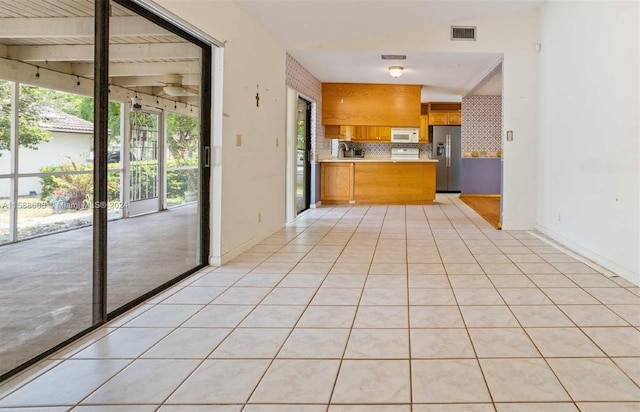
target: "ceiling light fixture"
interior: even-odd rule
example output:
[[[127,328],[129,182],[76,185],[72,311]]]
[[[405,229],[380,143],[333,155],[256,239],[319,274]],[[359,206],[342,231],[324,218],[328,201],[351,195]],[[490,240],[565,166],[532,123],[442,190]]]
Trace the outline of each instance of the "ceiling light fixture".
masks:
[[[389,73],[392,77],[397,78],[401,76],[404,68],[401,66],[391,66],[388,68],[389,72]]]
[[[139,103],[140,101],[136,91],[135,96],[131,97],[131,111],[136,112],[141,110],[142,108],[141,104]]]

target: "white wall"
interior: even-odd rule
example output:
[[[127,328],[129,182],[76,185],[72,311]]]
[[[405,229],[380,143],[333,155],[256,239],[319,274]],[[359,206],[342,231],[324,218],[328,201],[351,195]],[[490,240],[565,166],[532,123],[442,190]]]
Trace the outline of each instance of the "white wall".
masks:
[[[211,264],[219,264],[228,260],[282,227],[285,222],[285,99],[286,95],[285,80],[286,55],[284,49],[277,44],[265,30],[233,3],[229,2],[207,1],[190,2],[175,0],[157,0],[156,3],[221,42],[225,42],[222,109],[224,113],[221,136],[214,136],[215,163],[213,173],[222,175],[213,177],[215,183],[219,177],[220,187],[213,187],[212,195],[212,210],[220,211],[212,214],[212,241]],[[256,107],[257,84],[259,85],[260,107]],[[241,135],[242,145],[236,147],[236,135]]]
[[[640,245],[639,218],[640,214],[639,101],[639,2],[601,2],[547,2],[541,11],[540,34],[542,49],[540,56],[540,109],[539,130],[540,138],[538,216],[538,229],[600,264],[640,285]]]
[[[442,88],[430,86],[423,86],[421,92],[421,103],[434,102],[462,102],[462,96],[458,94],[454,94],[448,90]]]

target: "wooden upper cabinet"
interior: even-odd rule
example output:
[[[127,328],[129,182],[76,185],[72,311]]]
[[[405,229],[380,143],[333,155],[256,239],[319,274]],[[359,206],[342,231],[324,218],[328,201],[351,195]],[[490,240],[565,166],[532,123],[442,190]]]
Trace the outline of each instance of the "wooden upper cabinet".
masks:
[[[422,110],[424,113],[425,107],[428,114],[428,125],[461,125],[461,103],[449,102],[444,102],[440,103],[436,102],[431,102],[426,104],[422,104]]]
[[[429,138],[428,133],[428,126],[429,124],[428,119],[428,115],[421,115],[420,118],[419,143],[428,143]]]
[[[429,125],[448,125],[448,113],[444,112],[430,112],[428,116],[429,120]]]
[[[390,142],[391,140],[391,127],[387,126],[378,126],[378,132],[379,140],[385,142]]]
[[[368,127],[366,126],[354,126],[354,132],[351,139],[353,141],[367,141],[368,139],[369,134]]]
[[[391,134],[391,127],[385,126],[355,126],[353,135],[351,141],[367,142],[390,142]]]
[[[355,133],[354,126],[334,125],[325,125],[325,138],[330,138],[344,140],[352,140]]]
[[[421,92],[422,85],[363,84],[357,83],[322,83],[322,122],[326,125],[380,126],[419,127],[420,122]]]
[[[451,125],[461,125],[461,112],[452,112],[448,113],[448,124]]]

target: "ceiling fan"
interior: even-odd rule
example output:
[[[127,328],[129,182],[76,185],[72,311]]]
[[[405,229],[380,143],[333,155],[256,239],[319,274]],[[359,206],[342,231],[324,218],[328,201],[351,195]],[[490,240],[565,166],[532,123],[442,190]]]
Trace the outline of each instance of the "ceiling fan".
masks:
[[[178,74],[166,74],[165,77],[165,81],[160,83],[164,85],[162,89],[162,94],[165,95],[174,97],[189,96],[198,96],[198,90],[189,88],[183,85],[182,82],[183,76]]]

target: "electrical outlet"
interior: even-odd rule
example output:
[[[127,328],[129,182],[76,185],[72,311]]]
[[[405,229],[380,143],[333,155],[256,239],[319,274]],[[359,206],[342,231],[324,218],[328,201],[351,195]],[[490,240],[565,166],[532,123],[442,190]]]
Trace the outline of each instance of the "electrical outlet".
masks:
[[[240,147],[242,144],[242,136],[241,134],[237,134],[236,137],[236,146]]]

